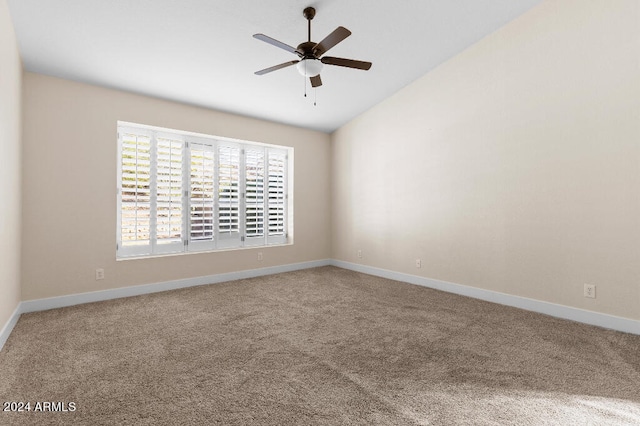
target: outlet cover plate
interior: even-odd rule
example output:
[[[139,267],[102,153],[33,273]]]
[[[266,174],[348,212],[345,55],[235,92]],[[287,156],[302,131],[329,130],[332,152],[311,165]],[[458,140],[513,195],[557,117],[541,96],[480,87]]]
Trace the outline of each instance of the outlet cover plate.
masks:
[[[584,284],[584,297],[589,298],[596,298],[596,286],[592,284]]]
[[[95,270],[95,279],[98,280],[103,280],[105,277],[104,269],[103,268],[99,268]]]

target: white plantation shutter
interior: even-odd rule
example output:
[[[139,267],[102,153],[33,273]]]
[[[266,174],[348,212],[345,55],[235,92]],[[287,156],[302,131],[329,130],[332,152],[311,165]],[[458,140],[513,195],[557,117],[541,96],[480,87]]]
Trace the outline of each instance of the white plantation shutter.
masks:
[[[245,151],[245,246],[260,245],[265,245],[265,178],[265,150],[258,148],[247,148]]]
[[[156,253],[182,252],[184,248],[183,237],[183,160],[184,142],[180,140],[166,137],[157,137],[156,142],[155,168],[156,182],[155,188],[156,202]]]
[[[212,144],[190,143],[190,234],[189,251],[215,249],[215,235],[214,231],[215,221],[215,152]]]
[[[288,150],[257,144],[218,140],[208,137],[139,125],[118,125],[118,196],[117,257],[124,257],[244,247],[287,243],[287,220],[290,203],[287,196]]]
[[[287,159],[286,152],[282,152],[270,150],[268,156],[268,228],[268,244],[286,243],[287,223],[286,225],[287,195],[286,189],[287,187],[286,179]]]
[[[239,146],[221,145],[218,148],[218,209],[217,222],[218,248],[239,247],[241,242],[240,225],[240,150]]]
[[[151,139],[149,135],[123,131],[120,135],[120,163],[119,184],[120,190],[118,247],[121,253],[128,255],[151,253]]]

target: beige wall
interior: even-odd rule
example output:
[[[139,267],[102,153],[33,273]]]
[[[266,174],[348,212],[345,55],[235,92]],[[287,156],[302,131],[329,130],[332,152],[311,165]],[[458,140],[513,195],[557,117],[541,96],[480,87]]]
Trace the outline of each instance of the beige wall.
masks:
[[[330,258],[330,221],[328,207],[330,200],[330,136],[325,134],[150,98],[31,73],[24,73],[24,181],[22,299],[26,300],[216,274],[271,266],[326,259]],[[116,159],[117,155],[116,124],[118,120],[294,147],[294,245],[213,253],[191,254],[148,259],[116,261],[115,245],[116,229]],[[96,281],[94,273],[97,267],[105,269],[105,281]],[[257,262],[257,251],[263,251],[265,261]]]
[[[21,195],[20,174],[21,152],[20,136],[21,130],[21,90],[22,66],[16,42],[13,26],[6,1],[0,0],[0,330],[5,325],[20,301],[20,231]]]
[[[640,3],[636,0],[546,1],[335,132],[332,138],[332,258],[640,320]],[[583,298],[583,283],[597,284],[597,299]],[[422,269],[415,268],[416,258],[422,258]],[[358,249],[363,250],[363,259],[355,257]]]

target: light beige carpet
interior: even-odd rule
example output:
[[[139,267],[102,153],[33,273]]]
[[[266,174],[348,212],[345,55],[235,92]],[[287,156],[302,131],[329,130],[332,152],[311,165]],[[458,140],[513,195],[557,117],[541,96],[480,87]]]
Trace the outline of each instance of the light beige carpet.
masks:
[[[75,402],[76,412],[0,412],[0,424],[78,424],[100,425],[141,424],[306,425],[310,424],[363,425],[547,424],[640,425],[640,336],[616,332],[331,267],[301,271],[22,315],[0,355],[0,401]]]

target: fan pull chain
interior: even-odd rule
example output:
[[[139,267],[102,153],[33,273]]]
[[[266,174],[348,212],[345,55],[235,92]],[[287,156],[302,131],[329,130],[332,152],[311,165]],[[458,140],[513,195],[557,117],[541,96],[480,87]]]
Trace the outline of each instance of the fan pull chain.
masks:
[[[314,106],[317,106],[316,102],[317,100],[317,88],[314,88]]]

